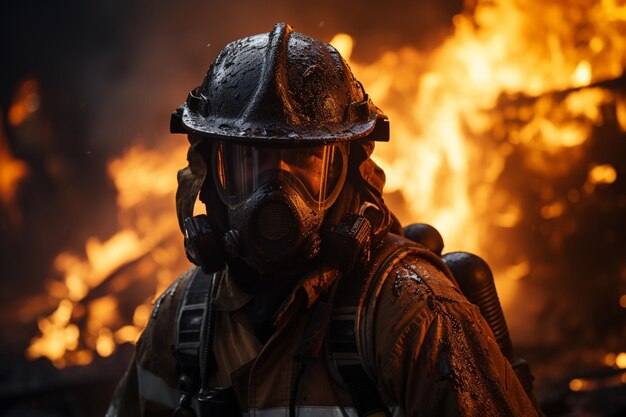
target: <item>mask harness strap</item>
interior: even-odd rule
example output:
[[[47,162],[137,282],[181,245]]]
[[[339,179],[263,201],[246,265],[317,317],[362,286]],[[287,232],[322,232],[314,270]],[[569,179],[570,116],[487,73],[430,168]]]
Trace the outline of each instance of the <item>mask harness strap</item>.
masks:
[[[199,142],[191,137],[190,138],[191,145],[188,151],[187,156],[188,166],[178,171],[177,178],[178,186],[176,194],[176,205],[177,217],[180,229],[184,234],[185,228],[184,222],[186,218],[193,216],[193,212],[196,199],[201,190],[207,174],[207,169],[206,164],[197,149]]]
[[[184,235],[184,244],[187,257],[192,263],[201,267],[206,274],[222,270],[224,266],[224,248],[220,233],[216,229],[207,215],[193,216],[195,202],[199,194],[201,199],[216,200],[211,196],[202,194],[207,192],[205,182],[210,181],[206,164],[198,148],[200,142],[190,136],[191,146],[187,154],[188,166],[178,171],[178,187],[176,195],[176,207],[179,226]],[[213,217],[218,217],[217,207],[212,207]]]

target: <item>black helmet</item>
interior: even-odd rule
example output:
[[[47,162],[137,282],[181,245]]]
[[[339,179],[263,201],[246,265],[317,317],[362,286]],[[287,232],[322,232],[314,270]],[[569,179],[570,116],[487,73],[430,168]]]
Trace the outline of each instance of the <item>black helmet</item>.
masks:
[[[286,23],[278,23],[272,32],[252,36],[235,41],[224,48],[210,68],[202,84],[191,91],[185,103],[172,114],[171,133],[191,133],[213,138],[251,142],[303,144],[326,143],[351,140],[368,136],[373,140],[389,140],[388,118],[370,100],[346,63],[335,48],[328,44],[296,32]]]
[[[348,168],[348,141],[359,139],[388,141],[389,137],[388,119],[371,101],[337,50],[328,44],[293,31],[289,25],[278,23],[272,32],[248,37],[227,45],[212,64],[202,84],[190,92],[186,101],[171,115],[171,133],[188,133],[191,142],[190,167],[179,175],[178,207],[180,224],[188,214],[202,182],[205,195],[200,198],[206,203],[213,229],[221,236],[232,261],[240,259],[260,273],[291,270],[316,256],[320,247],[319,231],[327,210],[334,203],[343,187]],[[198,159],[209,165],[204,170],[198,167]],[[194,151],[202,154],[203,158],[194,157]],[[199,181],[200,171],[207,175]]]

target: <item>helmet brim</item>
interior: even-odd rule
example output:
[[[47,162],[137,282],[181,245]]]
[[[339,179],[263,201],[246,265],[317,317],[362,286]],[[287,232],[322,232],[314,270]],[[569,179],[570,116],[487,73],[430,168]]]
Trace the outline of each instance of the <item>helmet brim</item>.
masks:
[[[367,137],[372,140],[379,141],[389,141],[389,125],[388,118],[379,109],[372,105],[376,110],[372,112],[372,117],[362,122],[357,123],[351,122],[336,124],[291,125],[283,123],[243,123],[239,120],[216,117],[205,116],[189,107],[188,102],[184,102],[172,115],[170,130],[174,133],[184,133],[200,135],[208,139],[229,140],[252,144],[272,146],[296,145],[309,146],[356,140]]]

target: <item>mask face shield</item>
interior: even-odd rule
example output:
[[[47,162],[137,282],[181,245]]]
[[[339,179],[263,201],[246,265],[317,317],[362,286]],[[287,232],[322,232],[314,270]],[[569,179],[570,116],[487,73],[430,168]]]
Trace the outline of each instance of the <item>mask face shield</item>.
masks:
[[[347,169],[347,143],[339,143],[309,147],[286,148],[253,146],[227,141],[220,141],[213,144],[211,152],[211,163],[216,189],[221,200],[230,209],[240,206],[262,185],[272,183],[290,186],[296,190],[311,209],[322,211],[330,207],[335,201],[340,192],[345,181]]]

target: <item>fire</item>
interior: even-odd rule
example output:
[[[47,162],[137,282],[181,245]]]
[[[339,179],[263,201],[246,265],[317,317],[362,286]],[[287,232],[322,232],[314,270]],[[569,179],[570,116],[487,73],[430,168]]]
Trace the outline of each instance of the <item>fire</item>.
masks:
[[[339,34],[330,42],[338,48],[375,102],[388,113],[392,124],[392,142],[376,149],[375,158],[387,174],[387,201],[405,224],[417,221],[434,224],[445,238],[447,251],[460,250],[473,251],[488,259],[499,256],[502,247],[516,242],[494,245],[484,236],[489,228],[511,229],[528,216],[515,190],[497,185],[511,156],[520,154],[525,169],[562,179],[582,156],[593,127],[604,124],[602,106],[614,105],[616,120],[626,129],[626,101],[599,84],[623,75],[626,44],[621,35],[626,18],[626,7],[616,0],[582,0],[571,6],[535,1],[477,0],[468,3],[466,13],[454,17],[454,33],[434,52],[427,55],[410,47],[385,52],[373,63],[363,64],[349,59],[356,42],[348,34]],[[150,315],[149,300],[162,291],[185,266],[174,212],[175,172],[184,165],[185,144],[148,149],[135,145],[109,164],[109,173],[118,191],[119,231],[105,240],[94,236],[86,242],[84,254],[63,252],[57,258],[54,266],[62,278],[50,281],[51,295],[59,300],[58,308],[48,317],[39,320],[41,335],[34,338],[26,354],[31,358],[46,356],[58,366],[89,363],[95,354],[105,357],[114,353],[117,344],[135,341]],[[617,181],[616,168],[600,162],[590,167],[587,182],[561,196],[547,186],[538,213],[544,219],[557,219],[567,212],[568,205],[588,197],[597,187]],[[501,299],[505,305],[520,279],[532,273],[533,265],[527,258],[509,259],[495,271]],[[121,293],[139,282],[145,282],[151,288],[144,304],[124,313]],[[572,380],[571,390],[582,390],[587,382]]]
[[[40,104],[39,87],[37,81],[33,79],[27,79],[19,85],[13,102],[9,109],[8,116],[8,121],[11,126],[18,126],[28,119],[32,113],[36,112],[39,108]]]
[[[575,391],[580,391],[584,389],[585,387],[585,381],[577,378],[570,381],[569,386],[570,390]]]
[[[588,181],[594,184],[610,184],[614,182],[617,178],[617,174],[615,168],[609,164],[599,165],[593,167],[589,172]]]
[[[365,65],[349,60],[353,43],[342,33],[331,41],[347,58],[356,75],[379,106],[387,112],[392,122],[392,143],[378,147],[374,157],[387,173],[388,200],[405,224],[417,221],[431,223],[443,233],[447,250],[471,250],[489,259],[494,256],[493,245],[484,239],[484,231],[490,226],[513,228],[525,215],[514,191],[496,185],[510,155],[519,150],[524,150],[526,169],[547,174],[556,178],[566,176],[583,153],[578,151],[585,145],[593,127],[604,123],[600,106],[614,104],[619,119],[626,120],[623,101],[604,88],[592,88],[591,83],[622,76],[625,44],[619,34],[625,20],[624,7],[612,0],[584,1],[570,7],[553,2],[477,1],[471,11],[454,17],[455,32],[429,57],[411,48],[389,51],[372,64]],[[514,289],[515,279],[530,273],[533,266],[525,259],[510,259],[510,265],[495,271],[504,303]],[[617,177],[612,166],[599,165],[591,168],[587,184],[580,186],[585,196],[594,191],[591,185],[612,183]],[[539,214],[545,219],[559,218],[566,210],[570,200],[580,198],[578,189],[568,195],[546,201]],[[577,27],[587,27],[581,33]]]
[[[4,208],[8,213],[10,218],[14,223],[18,221],[20,217],[18,207],[16,203],[16,195],[20,183],[27,176],[29,171],[26,163],[14,158],[9,147],[2,120],[0,118],[0,207]]]
[[[179,145],[167,151],[148,150],[140,146],[132,147],[123,155],[109,164],[109,174],[118,191],[119,221],[122,229],[106,240],[95,237],[87,239],[84,255],[67,252],[60,253],[55,260],[55,268],[63,279],[50,281],[51,295],[60,299],[58,309],[48,317],[40,319],[39,328],[41,335],[34,338],[26,353],[29,358],[48,357],[57,367],[90,363],[95,353],[104,358],[113,354],[118,343],[135,342],[151,313],[150,300],[164,290],[184,266],[180,251],[173,196],[177,187],[176,176],[177,169],[184,165],[186,149],[184,142]],[[134,308],[131,321],[122,319],[119,296],[134,280],[145,281],[151,289],[147,302]],[[87,324],[81,329],[74,323],[80,318]],[[102,292],[105,286],[108,291],[96,298],[93,294]],[[130,272],[125,276],[124,268],[130,268]]]

